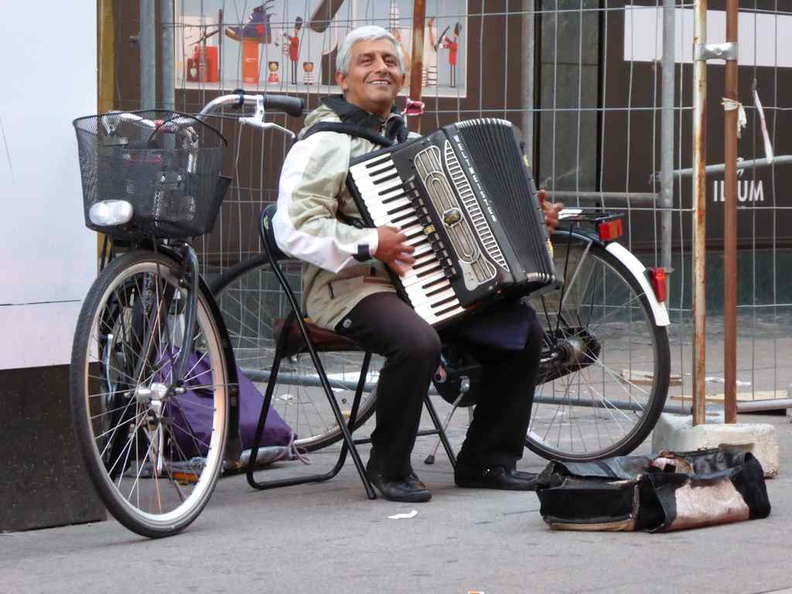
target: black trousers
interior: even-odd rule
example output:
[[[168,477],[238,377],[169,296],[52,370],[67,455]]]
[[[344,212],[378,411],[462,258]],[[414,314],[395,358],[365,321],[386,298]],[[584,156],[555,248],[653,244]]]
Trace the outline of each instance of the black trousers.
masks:
[[[411,472],[410,457],[419,427],[424,398],[439,363],[442,337],[394,293],[378,293],[364,298],[335,328],[336,332],[352,339],[365,348],[386,358],[377,388],[376,427],[371,436],[372,442],[370,463],[387,476],[402,477]],[[459,468],[501,465],[513,468],[522,455],[531,408],[541,348],[542,329],[533,315],[524,349],[515,351],[490,348],[469,344],[470,352],[482,365],[481,392],[466,438],[458,457]]]

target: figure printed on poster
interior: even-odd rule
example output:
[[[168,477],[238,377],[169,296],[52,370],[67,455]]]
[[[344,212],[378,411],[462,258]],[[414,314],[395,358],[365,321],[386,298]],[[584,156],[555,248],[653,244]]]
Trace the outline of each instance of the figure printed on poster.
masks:
[[[457,84],[457,66],[458,58],[459,38],[461,31],[461,26],[458,21],[454,26],[453,37],[449,37],[444,34],[441,40],[441,47],[448,50],[448,61],[450,73],[450,79],[449,86],[452,88],[456,88]]]
[[[299,33],[303,23],[303,18],[297,15],[294,25],[293,34],[285,33],[283,34],[288,46],[284,44],[284,51],[291,63],[291,78],[290,82],[293,84],[297,84],[297,69],[299,54],[299,48],[300,42]]]
[[[433,88],[437,86],[437,52],[438,46],[437,33],[435,25],[435,16],[430,16],[427,21],[424,36],[423,74],[422,79],[422,88]]]
[[[249,90],[274,86],[287,91],[339,92],[335,82],[335,62],[339,44],[352,28],[365,24],[382,24],[397,38],[404,55],[407,77],[404,88],[408,90],[411,65],[413,0],[390,0],[373,3],[368,0],[310,0],[300,3],[276,0],[176,0],[177,31],[177,85],[181,88],[212,88],[225,90],[243,87]],[[414,76],[420,76],[424,94],[442,96],[466,96],[467,43],[462,34],[468,7],[468,0],[426,0],[426,19],[424,27],[423,69]]]

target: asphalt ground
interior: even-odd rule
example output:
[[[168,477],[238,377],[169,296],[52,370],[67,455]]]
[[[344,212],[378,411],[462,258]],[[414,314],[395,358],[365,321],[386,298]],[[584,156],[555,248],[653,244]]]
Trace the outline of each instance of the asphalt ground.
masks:
[[[747,593],[792,591],[792,476],[786,464],[792,457],[792,425],[784,414],[741,415],[739,422],[775,424],[781,451],[781,473],[767,483],[773,513],[766,519],[665,534],[552,531],[543,523],[536,494],[462,489],[454,487],[452,467],[441,451],[431,467],[422,462],[434,446],[434,437],[419,437],[413,460],[417,472],[433,491],[433,500],[423,504],[399,504],[380,499],[368,501],[351,462],[331,481],[261,492],[250,489],[243,476],[222,478],[206,511],[179,536],[158,540],[140,538],[112,520],[98,523],[0,535],[0,592],[200,592],[381,593],[648,592]],[[464,435],[466,414],[457,414],[448,433],[457,447]],[[539,472],[546,462],[528,451],[519,468]],[[332,452],[313,454],[313,471],[331,461]],[[288,463],[286,472],[302,471],[301,463]],[[418,513],[407,520],[388,517],[414,511]]]

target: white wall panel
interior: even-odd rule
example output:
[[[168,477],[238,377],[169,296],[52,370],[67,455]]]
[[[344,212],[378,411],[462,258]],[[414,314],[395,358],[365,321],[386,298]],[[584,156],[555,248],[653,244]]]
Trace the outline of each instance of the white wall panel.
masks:
[[[0,87],[0,199],[3,203],[0,218],[0,311],[0,369],[6,369],[67,363],[76,313],[96,271],[96,235],[84,228],[76,142],[71,122],[75,117],[95,113],[97,101],[97,32],[95,0],[48,1],[43,4],[3,1],[0,28],[0,56],[4,56]]]

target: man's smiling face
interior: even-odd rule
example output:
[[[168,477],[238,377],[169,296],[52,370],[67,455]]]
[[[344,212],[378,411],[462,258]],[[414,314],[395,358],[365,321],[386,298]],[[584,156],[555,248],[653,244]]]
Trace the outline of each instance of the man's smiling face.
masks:
[[[336,73],[336,81],[342,89],[347,101],[371,113],[387,117],[393,103],[404,81],[404,74],[401,72],[397,50],[393,43],[388,38],[370,41],[360,41],[351,48],[349,74]]]

